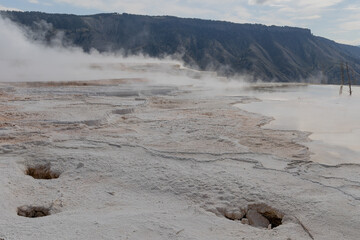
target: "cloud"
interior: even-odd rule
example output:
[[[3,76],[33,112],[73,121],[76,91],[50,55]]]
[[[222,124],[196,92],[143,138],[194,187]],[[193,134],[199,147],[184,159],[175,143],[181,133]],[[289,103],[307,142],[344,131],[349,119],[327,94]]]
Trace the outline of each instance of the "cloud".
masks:
[[[360,11],[360,5],[350,4],[352,5],[347,5],[344,9],[344,10],[351,11]]]
[[[212,16],[216,15],[217,9],[208,6],[212,6],[215,2],[208,1],[208,2],[199,0],[194,2],[188,3],[182,3],[176,0],[163,1],[159,1],[141,0],[137,1],[127,0],[120,1],[116,0],[54,0],[54,2],[60,3],[64,3],[78,7],[89,9],[95,9],[99,11],[112,12],[124,12],[136,14],[153,15],[173,15],[183,17],[196,17],[211,18],[205,16]],[[203,7],[203,5],[207,5],[207,7]]]
[[[348,39],[337,39],[337,42],[344,44],[356,46],[360,46],[360,38],[354,38],[350,40]]]
[[[339,41],[343,43],[348,43],[354,45],[360,45],[360,16],[352,11],[350,12],[353,14],[349,14],[338,20],[336,26],[338,35],[341,37],[339,37]]]
[[[265,0],[248,0],[248,4],[251,5],[257,5],[255,4],[261,5],[266,4],[264,5],[275,6],[285,6],[285,5],[290,7],[293,6],[310,6],[314,8],[323,8],[335,5],[339,3],[345,1],[343,0],[319,0],[315,1],[311,0]]]
[[[218,20],[225,20],[237,22],[260,23],[271,25],[277,24],[281,25],[304,26],[310,26],[311,22],[323,18],[323,14],[330,8],[346,0],[342,0],[272,0],[225,0],[221,1],[209,0],[208,1],[202,0],[185,1],[173,0],[161,0],[157,1],[143,0],[134,1],[126,0],[119,1],[117,0],[52,0],[59,3],[65,3],[73,6],[110,12],[126,12],[138,14],[153,15],[173,15],[181,17],[193,17]]]
[[[148,0],[140,0],[136,1],[130,0],[124,0],[120,1],[116,0],[52,0],[53,3],[65,4],[76,7],[86,9],[93,11],[108,12],[125,12],[137,14],[152,15],[173,15],[181,17],[192,17],[219,20],[226,20],[238,22],[261,23],[270,25],[277,24],[283,25],[287,24],[296,25],[300,20],[307,21],[321,19],[325,11],[334,6],[346,0],[250,0],[224,0],[220,1],[212,0],[195,0],[191,1],[169,0],[160,0],[156,1]],[[41,0],[29,0],[36,1],[42,2]],[[264,20],[265,18],[266,22],[260,22]],[[271,20],[273,17],[274,21]]]
[[[359,20],[351,21],[346,22],[340,25],[343,30],[350,31],[356,31],[360,30],[360,18]]]
[[[39,4],[39,1],[37,0],[28,0],[30,3],[35,4]]]
[[[0,5],[0,11],[22,11],[22,10],[15,8],[7,7]]]
[[[250,0],[247,2],[251,5],[260,4],[260,5],[270,1],[271,0]]]
[[[321,18],[321,16],[319,15],[310,15],[308,16],[302,16],[296,17],[293,19],[306,20],[313,20]]]

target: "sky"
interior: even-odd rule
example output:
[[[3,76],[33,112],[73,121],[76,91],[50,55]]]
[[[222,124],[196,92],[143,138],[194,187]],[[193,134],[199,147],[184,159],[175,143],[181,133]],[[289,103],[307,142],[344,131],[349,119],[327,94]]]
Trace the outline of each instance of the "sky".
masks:
[[[229,21],[239,23],[258,23],[267,25],[290,26],[309,28],[314,35],[325,37],[340,43],[355,45],[360,45],[360,0],[220,0],[140,0],[136,1],[132,0],[0,0],[0,10],[39,11],[51,13],[92,14],[106,12],[128,13],[150,15],[170,15],[174,16]]]

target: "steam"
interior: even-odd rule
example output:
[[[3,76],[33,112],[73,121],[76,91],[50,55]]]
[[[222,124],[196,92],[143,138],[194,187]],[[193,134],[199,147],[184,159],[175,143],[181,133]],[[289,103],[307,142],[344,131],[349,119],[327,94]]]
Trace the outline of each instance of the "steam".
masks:
[[[358,122],[360,118],[360,112],[355,110],[360,104],[359,86],[353,86],[354,94],[350,97],[345,88],[343,94],[339,96],[339,86],[331,85],[324,86],[316,85],[306,86],[292,87],[267,91],[247,92],[248,95],[255,96],[262,101],[238,105],[241,109],[274,118],[275,119],[264,127],[267,128],[285,130],[297,130],[311,133],[310,139],[314,141],[305,143],[315,155],[311,155],[311,160],[322,163],[332,165],[336,165],[342,163],[360,163],[360,142],[358,141],[360,134],[360,128]]]
[[[289,115],[290,110],[294,110],[295,119],[285,119],[285,123],[293,123],[298,125],[290,125],[288,129],[296,129],[314,132],[313,137],[317,137],[323,141],[331,139],[330,144],[342,146],[345,142],[347,148],[358,136],[360,130],[356,128],[341,129],[338,126],[356,126],[351,121],[359,119],[360,115],[354,110],[359,103],[359,99],[352,96],[351,101],[347,98],[341,98],[337,97],[338,89],[332,92],[336,95],[329,97],[324,97],[321,102],[317,97],[311,96],[302,100],[303,95],[294,95],[293,91],[284,96],[279,91],[280,96],[272,95],[275,99],[267,105],[266,98],[262,98],[258,91],[252,89],[263,88],[263,86],[247,84],[247,80],[254,77],[242,75],[230,79],[218,77],[215,72],[207,71],[199,71],[183,67],[183,63],[171,57],[156,59],[141,55],[128,57],[124,57],[121,52],[108,54],[100,53],[95,50],[85,53],[81,48],[73,46],[64,39],[64,35],[60,32],[48,44],[47,33],[52,30],[52,26],[44,21],[38,22],[36,32],[19,26],[9,20],[0,17],[0,72],[0,82],[58,81],[100,80],[105,79],[140,78],[145,80],[151,84],[184,85],[198,86],[207,90],[203,94],[236,96],[243,95],[249,95],[263,99],[263,103],[254,104],[250,106],[258,106],[258,113],[280,118]],[[291,102],[284,109],[280,109],[278,115],[274,110],[275,102],[284,98]],[[324,126],[328,129],[339,129],[341,133],[336,132],[336,137],[332,138],[329,131],[317,133],[318,126]],[[327,80],[320,74],[312,79],[308,79],[304,82],[316,82],[320,80]],[[323,119],[332,119],[333,125],[325,125]],[[243,106],[240,107],[255,113],[257,109]],[[304,108],[308,106],[316,107],[309,110]],[[353,149],[359,149],[359,145],[354,145]],[[329,105],[329,99],[335,103]],[[344,119],[350,120],[344,125]],[[334,141],[341,138],[341,143]],[[281,87],[280,83],[272,85]],[[335,120],[334,116],[342,117]],[[280,126],[286,126],[282,121]],[[323,113],[317,109],[324,109]],[[352,136],[350,140],[345,136]],[[319,122],[310,121],[314,119]],[[346,108],[346,112],[341,112]],[[348,113],[357,113],[352,115]]]
[[[82,49],[77,47],[71,46],[63,39],[63,34],[59,33],[51,40],[50,45],[44,45],[47,30],[52,27],[44,21],[37,23],[39,31],[33,32],[28,29],[20,27],[11,21],[0,17],[0,32],[1,36],[0,41],[0,69],[1,73],[0,82],[27,81],[61,81],[107,79],[120,78],[139,77],[139,71],[135,75],[134,70],[134,65],[158,64],[163,63],[163,66],[182,66],[182,64],[169,58],[162,60],[148,58],[142,55],[125,58],[120,53],[106,54],[101,54],[93,49],[90,54],[84,53]]]
[[[19,26],[10,20],[0,17],[0,32],[1,36],[0,41],[0,70],[2,74],[0,76],[0,82],[59,81],[71,81],[134,78],[142,78],[156,84],[167,84],[199,86],[215,90],[241,88],[244,86],[246,79],[251,79],[251,76],[238,76],[231,79],[219,78],[215,72],[207,71],[198,71],[193,69],[185,68],[182,62],[178,61],[179,57],[170,56],[159,59],[151,58],[144,55],[131,56],[124,57],[121,52],[113,53],[100,53],[95,50],[91,50],[90,53],[86,53],[80,48],[72,45],[64,38],[64,34],[59,32],[51,39],[50,43],[46,40],[49,36],[48,33],[53,32],[52,25],[44,21],[37,22],[35,30]]]
[[[122,52],[100,53],[94,49],[89,53],[85,53],[81,48],[75,46],[64,37],[64,33],[60,31],[56,31],[51,24],[43,20],[35,23],[31,29],[16,24],[10,20],[0,17],[0,32],[1,36],[0,41],[0,72],[1,70],[0,82],[11,82],[48,81],[70,81],[93,80],[128,78],[143,78],[149,80],[154,83],[171,84],[183,84],[200,85],[204,87],[223,89],[230,88],[241,88],[249,82],[254,82],[255,77],[250,75],[237,75],[230,78],[221,78],[211,69],[216,69],[220,71],[226,72],[229,66],[222,66],[223,69],[219,69],[218,65],[209,64],[208,71],[196,71],[197,67],[190,68],[185,68],[183,63],[177,59],[181,59],[181,53],[176,56],[169,56],[159,59],[151,58],[145,55],[127,56],[125,57]],[[304,79],[304,82],[310,82],[315,83],[324,78],[320,76],[315,76],[312,78]]]

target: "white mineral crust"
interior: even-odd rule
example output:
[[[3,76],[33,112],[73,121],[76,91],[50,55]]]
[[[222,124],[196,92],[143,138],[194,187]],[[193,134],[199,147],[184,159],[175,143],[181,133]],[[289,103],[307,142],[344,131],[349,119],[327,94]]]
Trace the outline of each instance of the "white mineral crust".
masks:
[[[0,238],[7,240],[104,239],[215,239],[267,239],[322,239],[327,240],[360,239],[360,166],[355,164],[328,166],[309,161],[309,150],[300,143],[307,140],[308,133],[265,129],[260,127],[271,120],[262,116],[241,110],[235,104],[252,100],[245,96],[213,96],[200,88],[152,85],[136,80],[122,81],[113,80],[104,82],[42,83],[3,83],[0,87],[0,165]],[[25,174],[27,168],[48,164],[54,172],[60,173],[59,178],[46,180],[33,178]],[[30,218],[17,215],[19,206],[21,211],[50,209],[50,216]],[[269,208],[282,218],[282,224],[272,229],[266,228],[269,220],[264,217]],[[254,216],[262,218],[263,228],[240,223],[251,223]],[[256,211],[249,210],[254,203],[258,207]],[[247,219],[243,218],[246,211],[251,211]]]

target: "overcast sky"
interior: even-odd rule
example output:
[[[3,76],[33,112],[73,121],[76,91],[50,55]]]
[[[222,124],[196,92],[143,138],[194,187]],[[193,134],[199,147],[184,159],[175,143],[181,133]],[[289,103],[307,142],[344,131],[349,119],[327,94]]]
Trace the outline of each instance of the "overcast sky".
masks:
[[[259,23],[269,25],[282,25],[310,28],[315,35],[322,36],[343,43],[355,45],[360,45],[360,0],[140,0],[136,1],[132,0],[0,0],[0,10],[40,11],[54,13],[90,14],[104,12],[132,13],[136,14],[157,15],[168,15],[206,19],[223,20],[240,23]]]

